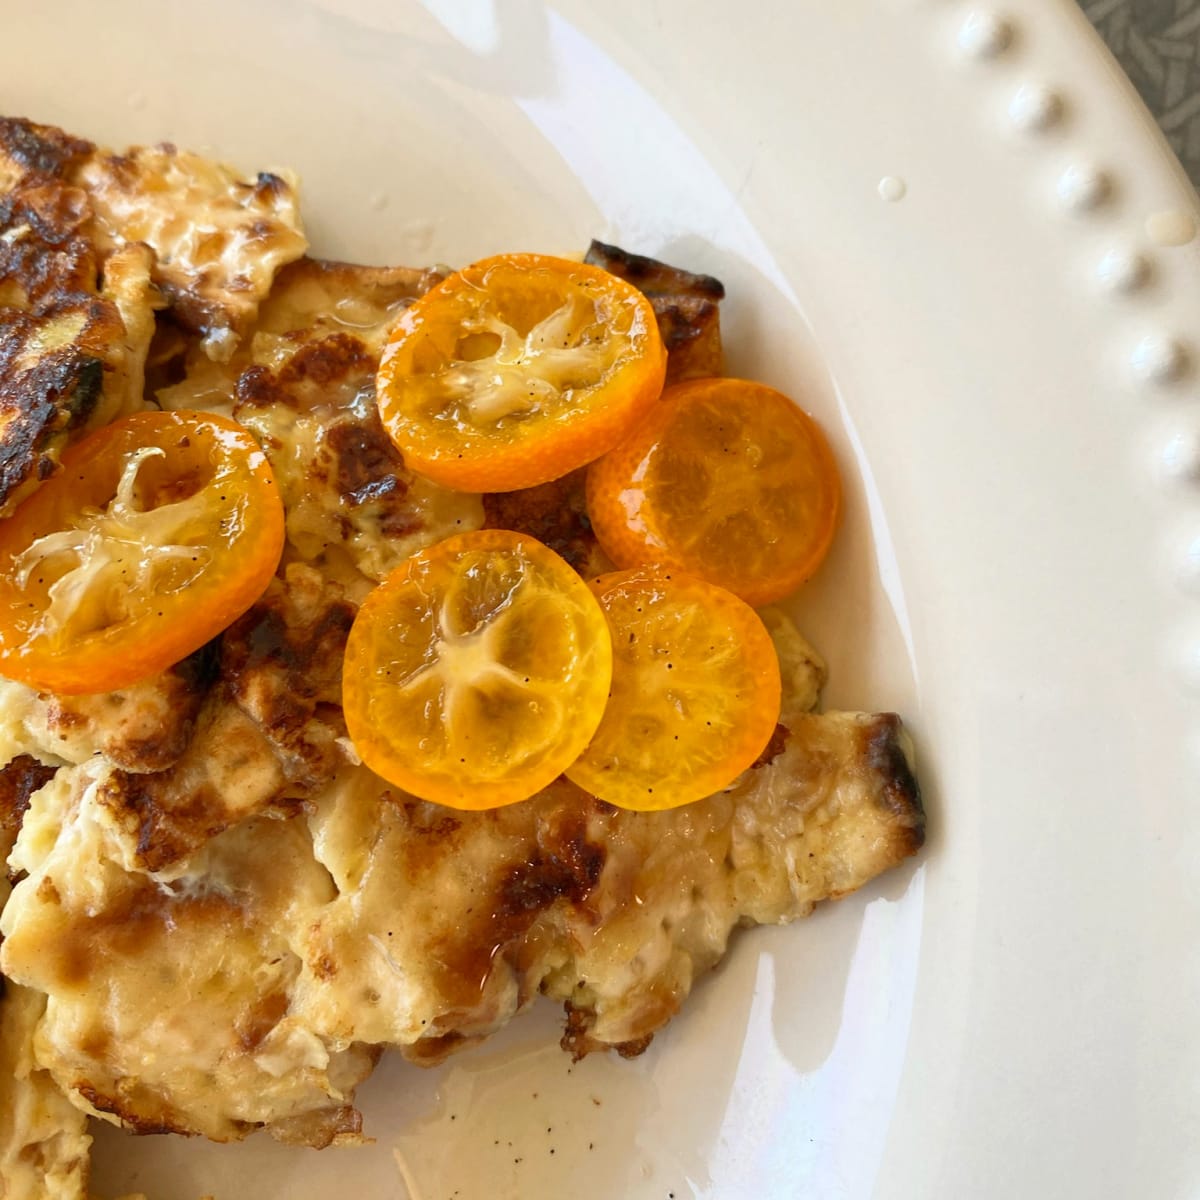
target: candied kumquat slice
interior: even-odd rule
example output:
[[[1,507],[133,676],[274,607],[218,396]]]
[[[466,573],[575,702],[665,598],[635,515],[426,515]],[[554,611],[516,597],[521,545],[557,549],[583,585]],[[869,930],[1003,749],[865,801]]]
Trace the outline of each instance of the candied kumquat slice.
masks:
[[[459,491],[500,492],[533,486],[562,476],[608,451],[635,425],[662,392],[667,358],[652,307],[638,289],[597,267],[543,255],[514,254],[485,259],[447,278],[406,310],[398,320],[383,354],[378,380],[378,404],[383,423],[411,470]]]
[[[67,694],[94,693],[121,688],[176,663],[222,631],[262,595],[277,567],[284,540],[284,509],[267,459],[250,432],[229,418],[198,412],[143,412],[101,428],[62,454],[61,468],[0,524],[0,674],[43,690]]]
[[[595,736],[566,774],[575,784],[608,802],[629,809],[654,810],[679,806],[708,796],[728,785],[762,753],[775,729],[780,711],[781,683],[778,661],[771,638],[757,614],[736,596],[709,583],[662,568],[648,567],[601,576],[592,586],[609,623],[613,646],[612,686],[608,706]]]
[[[617,565],[626,568],[657,561],[724,586],[757,607],[787,597],[816,571],[830,547],[841,511],[841,488],[836,464],[824,435],[812,419],[784,395],[764,385],[743,380],[717,378],[688,381],[668,388],[651,413],[621,444],[590,467],[588,474],[588,511],[601,547]]]
[[[487,809],[526,799],[550,783],[577,757],[599,724],[606,703],[611,675],[611,640],[603,612],[588,587],[562,559],[535,539],[501,529],[457,535],[409,558],[368,595],[351,629],[344,662],[343,703],[349,733],[363,761],[381,776],[413,795],[461,809]]]

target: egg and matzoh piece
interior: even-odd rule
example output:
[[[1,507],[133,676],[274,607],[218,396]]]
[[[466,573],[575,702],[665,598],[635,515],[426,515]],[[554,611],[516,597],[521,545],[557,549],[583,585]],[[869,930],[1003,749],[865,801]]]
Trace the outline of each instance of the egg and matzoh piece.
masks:
[[[496,808],[454,809],[408,794],[366,766],[348,734],[342,703],[342,657],[360,605],[413,554],[474,530],[508,530],[540,541],[588,580],[613,570],[588,521],[584,470],[526,489],[488,494],[452,490],[408,469],[381,421],[374,391],[382,348],[401,314],[443,279],[443,272],[359,267],[307,258],[293,183],[277,174],[250,178],[168,146],[112,155],[50,127],[0,120],[0,501],[9,515],[88,433],[147,410],[236,422],[264,451],[282,508],[283,557],[259,598],[198,648],[155,674],[80,694],[5,680],[0,692],[0,841],[12,886],[3,910],[0,1109],[13,1115],[0,1131],[0,1195],[85,1198],[91,1116],[140,1132],[196,1133],[225,1142],[264,1128],[283,1141],[318,1147],[362,1138],[354,1092],[387,1046],[425,1065],[488,1036],[542,993],[565,1007],[564,1050],[638,1053],[679,1009],[696,979],[721,959],[736,926],[789,921],[862,885],[920,848],[925,825],[907,737],[895,716],[815,711],[826,668],[780,609],[760,611],[777,655],[779,708],[766,748],[729,786],[686,806],[644,812],[615,807],[559,775],[530,799]],[[599,245],[589,257],[644,292],[658,320],[670,384],[720,373],[719,283]]]

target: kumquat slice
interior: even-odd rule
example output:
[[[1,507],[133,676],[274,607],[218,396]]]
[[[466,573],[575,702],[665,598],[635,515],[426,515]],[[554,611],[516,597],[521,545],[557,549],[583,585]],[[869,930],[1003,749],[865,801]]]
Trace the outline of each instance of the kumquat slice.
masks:
[[[566,774],[577,786],[610,803],[629,809],[656,810],[683,805],[720,791],[751,765],[767,745],[778,721],[781,691],[779,664],[771,638],[757,614],[736,596],[716,586],[668,569],[648,567],[601,576],[592,586],[610,626],[613,646],[612,694],[596,735]]]
[[[550,783],[580,754],[600,722],[608,694],[612,664],[610,635],[602,609],[584,581],[557,555],[533,538],[502,530],[486,530],[452,537],[411,557],[370,593],[359,611],[348,640],[343,675],[343,705],[349,733],[363,761],[377,773],[412,795],[461,809],[487,809],[526,799]]]
[[[384,426],[412,470],[446,486],[467,491],[500,492],[533,486],[560,477],[605,453],[633,428],[662,392],[667,356],[650,303],[636,288],[597,267],[543,255],[513,254],[485,259],[447,278],[402,313],[385,349],[378,377],[378,406]]]
[[[600,544],[615,564],[628,569],[646,562],[666,563],[727,588],[757,607],[790,595],[817,570],[831,545],[841,511],[841,485],[831,449],[816,423],[784,395],[764,385],[737,379],[714,378],[689,381],[668,388],[649,416],[619,446],[588,468],[588,512]]]
[[[64,452],[59,470],[0,524],[0,674],[46,691],[74,694],[115,690],[169,667],[217,635],[261,596],[277,567],[284,540],[284,510],[267,458],[249,431],[228,418],[197,412],[143,412],[105,426]]]

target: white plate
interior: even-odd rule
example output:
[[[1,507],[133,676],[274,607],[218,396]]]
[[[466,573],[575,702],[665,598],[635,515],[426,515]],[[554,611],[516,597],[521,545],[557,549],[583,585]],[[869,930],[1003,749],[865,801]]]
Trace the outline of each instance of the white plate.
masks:
[[[842,1198],[1193,1197],[1200,1194],[1197,887],[1200,648],[1200,409],[1195,398],[1200,296],[1197,246],[1163,247],[1162,212],[1196,214],[1190,190],[1127,85],[1066,0],[1004,0],[1001,11],[951,0],[655,0],[274,2],[74,1],[10,12],[0,46],[4,107],[113,143],[169,139],[253,166],[290,163],[301,171],[317,251],[383,262],[463,261],[499,249],[575,250],[595,234],[723,277],[731,366],[802,396],[832,431],[851,482],[847,531],[800,615],[833,664],[829,704],[899,709],[916,731],[932,833],[921,862],[792,928],[750,933],[641,1060],[568,1062],[555,1047],[555,1014],[541,1011],[443,1070],[387,1064],[362,1092],[372,1148],[311,1154],[258,1140],[226,1149],[173,1140],[99,1139],[98,1191],[144,1188],[157,1200],[221,1197],[605,1198]]]

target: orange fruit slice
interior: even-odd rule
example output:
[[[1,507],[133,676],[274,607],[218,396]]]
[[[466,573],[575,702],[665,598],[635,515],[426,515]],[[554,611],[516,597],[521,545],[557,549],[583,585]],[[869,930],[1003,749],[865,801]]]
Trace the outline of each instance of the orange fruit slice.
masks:
[[[541,255],[517,254],[488,258],[447,278],[401,314],[384,351],[378,377],[378,404],[383,423],[411,470],[459,491],[500,492],[533,486],[559,477],[603,454],[631,429],[660,395],[667,357],[650,303],[635,287],[596,267]]]
[[[366,597],[350,632],[344,663],[343,702],[348,731],[363,761],[378,774],[413,795],[461,809],[493,808],[525,799],[545,787],[577,757],[601,721],[611,676],[611,640],[602,610],[585,583],[560,557],[532,538],[500,529],[455,536],[409,558]]]
[[[665,569],[649,567],[601,576],[592,586],[611,629],[613,652],[611,696],[602,721],[587,748],[565,773],[577,786],[610,803],[629,809],[654,810],[679,806],[708,796],[728,785],[758,757],[774,732],[780,709],[781,684],[778,660],[769,634],[757,614],[736,596],[712,584]]]
[[[60,469],[0,524],[0,674],[43,690],[67,694],[104,692],[126,686],[176,663],[222,631],[261,596],[278,565],[284,538],[284,510],[268,461],[250,432],[229,418],[194,412],[143,412],[105,426],[63,453]]]
[[[841,508],[841,485],[831,449],[816,423],[781,393],[761,384],[736,379],[703,379],[670,386],[650,414],[619,446],[591,466],[588,473],[588,512],[600,544],[614,563],[627,569],[649,561],[663,563],[724,586],[757,607],[788,596],[817,570],[832,542]]]

